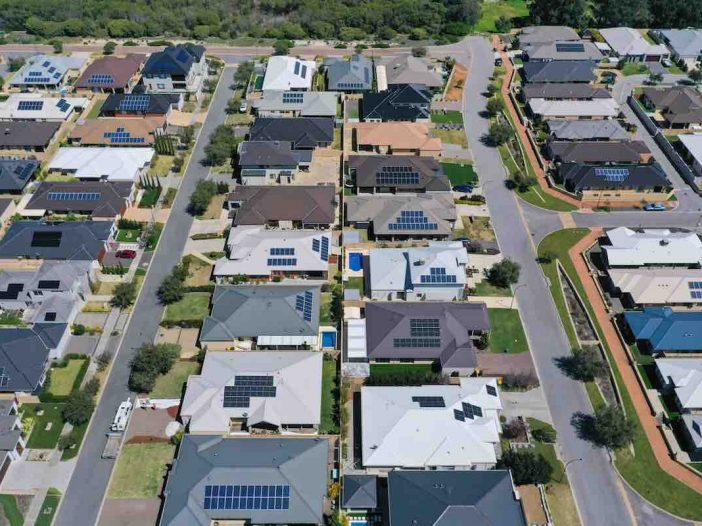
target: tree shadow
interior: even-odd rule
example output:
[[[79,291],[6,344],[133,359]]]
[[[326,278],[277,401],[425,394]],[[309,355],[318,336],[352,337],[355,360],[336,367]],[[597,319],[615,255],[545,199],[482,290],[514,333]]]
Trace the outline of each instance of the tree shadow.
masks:
[[[575,359],[572,355],[570,356],[563,356],[554,358],[554,362],[561,372],[571,379],[579,381],[582,381],[582,379],[576,371],[576,364]]]
[[[595,419],[593,415],[580,412],[576,412],[571,419],[571,424],[574,428],[578,437],[598,447],[606,447],[601,441],[596,430]]]

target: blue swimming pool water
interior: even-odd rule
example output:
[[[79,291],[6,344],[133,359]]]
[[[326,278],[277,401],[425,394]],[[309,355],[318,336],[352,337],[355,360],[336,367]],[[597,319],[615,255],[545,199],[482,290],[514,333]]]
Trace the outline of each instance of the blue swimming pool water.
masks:
[[[349,265],[350,269],[354,271],[358,271],[362,269],[362,253],[349,253]]]
[[[335,348],[336,338],[336,332],[322,332],[322,348]]]
[[[348,522],[350,526],[368,526],[369,522],[367,520],[363,519],[364,520],[356,519],[352,519]]]

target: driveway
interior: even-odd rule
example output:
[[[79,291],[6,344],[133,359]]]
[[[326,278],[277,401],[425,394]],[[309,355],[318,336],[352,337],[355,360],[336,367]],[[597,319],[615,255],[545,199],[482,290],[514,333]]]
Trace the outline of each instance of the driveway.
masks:
[[[54,460],[47,462],[19,460],[11,464],[0,488],[4,492],[32,492],[39,489],[53,487],[65,492],[72,474],[76,465],[76,459],[65,461]]]
[[[511,392],[501,391],[500,396],[503,407],[503,414],[508,420],[519,416],[535,418],[542,421],[550,423],[552,422],[551,416],[541,387],[522,392]]]
[[[106,499],[98,526],[152,526],[156,523],[161,503],[161,499]]]

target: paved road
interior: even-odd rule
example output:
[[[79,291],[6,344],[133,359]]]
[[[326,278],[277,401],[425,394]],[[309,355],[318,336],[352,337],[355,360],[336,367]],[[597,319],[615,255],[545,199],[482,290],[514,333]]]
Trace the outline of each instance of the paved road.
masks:
[[[136,349],[144,343],[153,342],[157,333],[163,310],[156,297],[156,291],[163,278],[181,258],[192,220],[186,209],[189,197],[198,181],[207,176],[208,169],[200,164],[209,135],[215,127],[224,121],[226,104],[232,94],[229,88],[233,68],[226,68],[213,99],[208,116],[200,132],[191,161],[184,176],[159,244],[153,257],[141,292],[134,308],[104,391],[83,444],[74,473],[60,507],[55,524],[59,526],[91,525],[96,523],[113,466],[115,461],[100,459],[105,442],[105,436],[119,403],[132,395],[127,386],[130,362]]]
[[[464,119],[474,157],[476,170],[484,185],[488,205],[492,213],[492,219],[503,253],[522,265],[520,284],[527,284],[518,291],[521,314],[539,376],[559,438],[559,447],[564,461],[583,457],[584,461],[570,464],[568,474],[584,525],[621,526],[634,524],[625,492],[617,475],[610,465],[607,455],[577,437],[569,421],[576,411],[591,412],[591,404],[582,385],[564,376],[554,363],[556,357],[569,355],[569,344],[541,270],[535,260],[536,256],[530,235],[522,219],[515,195],[504,186],[505,171],[498,152],[481,141],[481,136],[487,132],[488,121],[479,114],[485,109],[486,99],[482,96],[493,70],[491,46],[484,38],[468,38],[470,76],[464,98]]]

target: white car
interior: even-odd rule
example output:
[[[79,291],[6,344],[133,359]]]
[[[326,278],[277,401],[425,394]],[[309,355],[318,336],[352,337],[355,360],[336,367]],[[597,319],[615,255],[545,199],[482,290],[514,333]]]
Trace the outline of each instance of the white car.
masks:
[[[240,113],[244,113],[247,111],[248,107],[247,101],[245,100],[241,100],[240,103],[239,107],[239,111]]]

